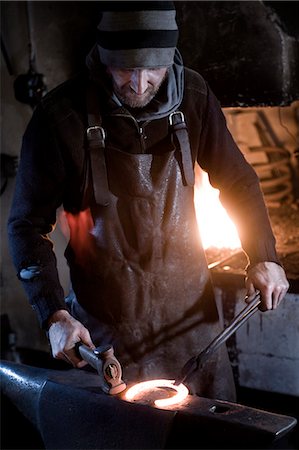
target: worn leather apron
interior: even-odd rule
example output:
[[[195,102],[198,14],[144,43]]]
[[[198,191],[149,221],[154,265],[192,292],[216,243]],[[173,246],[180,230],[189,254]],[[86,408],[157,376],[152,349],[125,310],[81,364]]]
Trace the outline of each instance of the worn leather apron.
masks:
[[[73,301],[72,312],[89,330],[96,345],[107,343],[113,344],[115,352],[122,365],[125,380],[134,382],[156,378],[174,379],[188,359],[203,350],[220,331],[217,311],[204,252],[199,237],[193,200],[193,188],[184,182],[179,151],[171,146],[163,154],[130,154],[115,148],[105,148],[105,160],[109,190],[107,206],[94,205],[70,221],[71,234],[70,247],[67,252],[73,288],[77,298]],[[210,357],[203,370],[194,376],[188,385],[192,392],[207,397],[234,400],[235,394],[232,374],[225,346]],[[81,240],[82,245],[78,245],[79,235],[86,236],[86,230],[89,238]]]

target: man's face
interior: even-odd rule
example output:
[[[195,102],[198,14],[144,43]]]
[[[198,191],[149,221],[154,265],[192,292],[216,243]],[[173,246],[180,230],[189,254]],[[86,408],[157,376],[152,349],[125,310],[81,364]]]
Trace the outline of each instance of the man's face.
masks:
[[[132,108],[141,108],[146,106],[154,97],[157,93],[162,83],[166,76],[168,71],[167,67],[162,68],[142,69],[124,69],[112,67],[108,67],[107,72],[112,76],[113,88],[115,93],[122,103]]]

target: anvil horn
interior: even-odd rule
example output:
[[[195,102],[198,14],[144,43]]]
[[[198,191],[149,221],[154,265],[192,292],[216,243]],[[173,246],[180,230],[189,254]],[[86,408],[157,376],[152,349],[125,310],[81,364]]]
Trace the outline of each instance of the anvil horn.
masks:
[[[3,394],[9,398],[18,409],[33,425],[38,426],[38,419],[37,414],[38,410],[39,396],[47,379],[46,373],[39,368],[20,364],[8,361],[1,361],[0,369],[1,379],[1,389]]]

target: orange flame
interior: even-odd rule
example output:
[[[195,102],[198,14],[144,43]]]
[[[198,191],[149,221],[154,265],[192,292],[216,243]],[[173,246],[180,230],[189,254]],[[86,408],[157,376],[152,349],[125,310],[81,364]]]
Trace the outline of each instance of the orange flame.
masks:
[[[237,231],[235,226],[229,217],[226,211],[223,207],[219,199],[219,190],[213,188],[209,182],[207,173],[203,172],[200,168],[196,168],[196,181],[194,193],[194,200],[199,231],[200,233],[204,248],[206,249],[210,247],[227,248],[233,249],[242,247],[241,245]]]

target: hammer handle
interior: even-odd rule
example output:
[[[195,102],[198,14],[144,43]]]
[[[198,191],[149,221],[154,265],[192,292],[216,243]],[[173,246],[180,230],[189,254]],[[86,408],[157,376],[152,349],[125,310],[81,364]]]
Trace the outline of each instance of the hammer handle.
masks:
[[[112,348],[111,346],[107,346],[97,347],[96,349],[92,349],[81,342],[80,342],[76,344],[75,348],[78,355],[79,356],[96,370],[100,373],[102,372],[103,360],[104,355],[105,355],[110,352]]]
[[[93,349],[92,349],[81,343],[78,343],[76,346],[77,353],[81,356],[80,357],[94,368],[97,370],[98,368],[98,355],[95,354]]]

